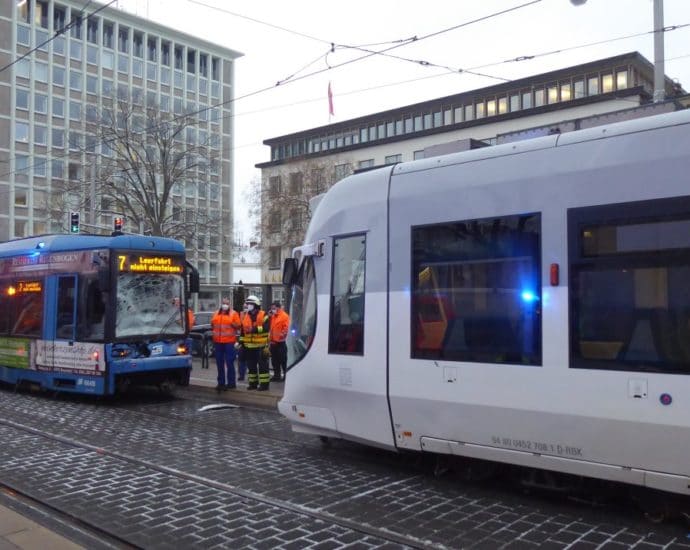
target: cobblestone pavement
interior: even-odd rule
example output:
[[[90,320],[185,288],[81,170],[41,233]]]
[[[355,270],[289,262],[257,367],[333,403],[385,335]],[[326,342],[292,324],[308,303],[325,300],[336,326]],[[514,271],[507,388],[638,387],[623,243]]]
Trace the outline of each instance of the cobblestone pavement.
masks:
[[[138,399],[97,401],[65,397],[55,398],[0,390],[0,481],[134,544],[145,548],[404,548],[620,548],[653,549],[690,547],[686,529],[677,524],[655,525],[645,521],[638,512],[614,505],[596,507],[563,499],[547,499],[490,483],[468,483],[450,479],[436,479],[397,455],[338,441],[325,449],[316,439],[293,434],[284,419],[272,411],[243,407],[199,412],[203,399],[163,399],[139,394]]]

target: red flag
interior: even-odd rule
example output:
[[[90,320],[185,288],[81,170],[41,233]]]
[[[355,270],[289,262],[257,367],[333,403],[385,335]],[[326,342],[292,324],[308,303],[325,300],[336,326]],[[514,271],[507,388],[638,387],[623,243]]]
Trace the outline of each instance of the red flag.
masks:
[[[331,86],[331,82],[329,80],[328,87],[328,97],[329,111],[329,115],[332,116],[334,115],[333,98]]]

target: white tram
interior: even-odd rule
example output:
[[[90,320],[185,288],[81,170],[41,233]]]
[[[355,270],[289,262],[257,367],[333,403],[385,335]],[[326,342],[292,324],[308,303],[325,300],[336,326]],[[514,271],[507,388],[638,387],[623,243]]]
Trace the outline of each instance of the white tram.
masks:
[[[303,245],[285,265],[284,279],[293,285],[289,372],[279,409],[298,431],[390,448],[472,457],[648,487],[690,495],[690,109],[591,129],[405,163],[353,175],[337,183],[318,202]]]

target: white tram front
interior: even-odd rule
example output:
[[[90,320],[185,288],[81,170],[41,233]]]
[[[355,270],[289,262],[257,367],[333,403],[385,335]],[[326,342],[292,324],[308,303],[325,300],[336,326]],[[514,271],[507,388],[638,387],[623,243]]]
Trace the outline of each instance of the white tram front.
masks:
[[[288,376],[280,409],[296,430],[384,447],[479,458],[690,494],[690,166],[690,110],[396,165],[350,176],[329,189],[316,208],[304,244],[286,264],[285,276],[293,285]]]

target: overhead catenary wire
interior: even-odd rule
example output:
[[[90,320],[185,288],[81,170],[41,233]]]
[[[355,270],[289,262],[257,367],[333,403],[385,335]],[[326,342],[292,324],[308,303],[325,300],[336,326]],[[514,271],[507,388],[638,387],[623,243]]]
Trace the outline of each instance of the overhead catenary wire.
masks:
[[[655,31],[648,31],[600,41],[582,44],[556,50],[552,50],[528,56],[520,56],[513,59],[500,61],[471,67],[463,72],[471,74],[478,74],[471,71],[483,68],[511,62],[526,61],[540,57],[582,48],[636,37],[647,34],[653,33]],[[200,114],[205,111],[233,103],[256,95],[276,89],[276,86],[268,86],[225,101],[200,108],[200,109],[175,116],[163,123],[170,124],[184,118]],[[511,8],[451,27],[422,36],[419,40],[438,35],[444,32],[462,27],[487,18],[533,4],[542,0],[534,0],[534,1]],[[347,95],[351,93],[360,93],[374,89],[393,86],[421,80],[431,78],[453,74],[457,74],[454,69],[448,69],[448,73],[443,73],[392,83],[352,91],[342,95]],[[371,54],[356,58],[334,66],[327,69],[322,69],[285,82],[286,84],[316,75],[335,68],[371,57]],[[80,152],[71,151],[67,151],[59,156],[52,156],[52,160],[65,159]],[[690,23],[670,26],[665,28],[665,32],[689,27]],[[217,118],[212,121],[220,121],[244,114],[245,113],[230,113],[230,114]],[[148,133],[156,130],[160,126],[156,125],[143,129],[140,133]],[[37,166],[48,164],[47,158],[46,160],[28,166],[20,171]],[[399,47],[411,43],[406,38],[395,47]],[[15,169],[0,175],[0,178],[17,172],[18,171]],[[115,141],[106,138],[102,138],[98,141],[102,144],[106,144],[110,141]],[[199,120],[189,124],[189,127],[204,121]],[[306,103],[307,101],[293,102],[290,104]],[[240,147],[246,147],[251,146],[251,144],[245,144]],[[188,1],[197,3],[196,0],[188,0]],[[323,100],[320,98],[312,101],[318,101]],[[237,148],[233,146],[233,150]]]

